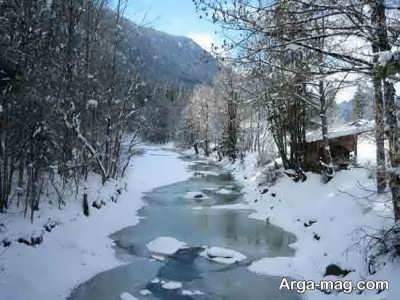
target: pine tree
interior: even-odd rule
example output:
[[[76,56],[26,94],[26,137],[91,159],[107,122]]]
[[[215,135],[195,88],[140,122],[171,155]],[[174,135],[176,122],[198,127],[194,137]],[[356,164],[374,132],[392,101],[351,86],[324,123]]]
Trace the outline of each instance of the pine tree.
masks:
[[[352,118],[353,120],[357,120],[364,119],[365,117],[365,100],[363,91],[362,91],[360,86],[358,86],[352,101],[353,101],[353,105]]]

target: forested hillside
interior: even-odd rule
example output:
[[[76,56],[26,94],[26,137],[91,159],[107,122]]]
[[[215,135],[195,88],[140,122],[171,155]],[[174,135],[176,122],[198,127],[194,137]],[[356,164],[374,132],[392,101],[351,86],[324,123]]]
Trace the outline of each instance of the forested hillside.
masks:
[[[173,36],[150,28],[140,27],[126,19],[123,25],[124,42],[122,43],[121,48],[127,60],[134,64],[138,65],[138,69],[142,75],[150,80],[162,81],[181,86],[193,86],[197,84],[211,83],[218,70],[216,59],[209,53],[204,50],[192,40],[186,37]],[[142,63],[137,64],[138,60]]]
[[[182,104],[176,104],[180,95],[190,92],[194,84],[210,82],[217,71],[217,60],[188,38],[176,37],[136,25],[124,17],[127,1],[118,1],[114,7],[106,1],[43,1],[0,1],[0,13],[1,139],[0,211],[5,212],[12,202],[25,207],[25,213],[30,212],[33,221],[34,211],[39,209],[42,191],[50,185],[57,191],[63,189],[66,184],[84,182],[91,171],[100,174],[103,182],[122,176],[130,158],[121,157],[121,149],[127,134],[135,139],[139,134],[154,141],[167,141],[173,127],[168,118],[160,115],[179,114]],[[61,195],[58,200],[60,206],[64,205]]]

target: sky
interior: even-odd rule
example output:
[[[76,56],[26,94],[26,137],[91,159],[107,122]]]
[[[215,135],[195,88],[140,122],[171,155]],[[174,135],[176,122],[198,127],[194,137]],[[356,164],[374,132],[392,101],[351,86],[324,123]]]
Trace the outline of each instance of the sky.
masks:
[[[200,19],[192,0],[129,0],[126,15],[130,19],[134,21],[135,23],[156,29],[173,35],[184,36],[188,37],[192,39],[206,50],[210,51],[212,43],[218,43],[220,39],[216,31],[218,31],[218,26],[213,24],[208,20]],[[350,100],[352,98],[356,88],[350,87],[340,91],[335,99],[339,102]]]
[[[128,6],[125,16],[140,25],[153,28],[173,35],[184,36],[188,37],[192,39],[206,50],[210,51],[212,43],[218,44],[221,39],[217,32],[219,27],[208,20],[200,19],[192,0],[128,0]],[[340,90],[336,98],[337,102],[347,101],[352,99],[355,91],[357,87],[353,86]]]
[[[214,25],[210,21],[199,18],[192,0],[129,0],[126,15],[127,17],[135,22],[173,35],[184,36],[191,38],[197,43],[205,49],[209,50],[212,43],[218,40],[217,36],[215,33],[218,27]]]

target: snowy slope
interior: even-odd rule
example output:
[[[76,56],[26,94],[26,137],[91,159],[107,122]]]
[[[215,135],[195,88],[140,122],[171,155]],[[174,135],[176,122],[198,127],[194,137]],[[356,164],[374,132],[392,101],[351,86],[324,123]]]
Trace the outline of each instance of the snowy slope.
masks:
[[[33,227],[39,230],[49,217],[60,223],[52,232],[44,235],[44,242],[36,248],[23,245],[15,242],[8,248],[1,248],[0,257],[0,300],[45,300],[64,299],[70,292],[73,287],[98,273],[123,263],[114,256],[113,244],[108,235],[125,227],[137,224],[139,219],[136,213],[144,205],[141,199],[143,193],[156,187],[187,179],[189,175],[184,162],[180,160],[175,152],[145,146],[145,154],[137,157],[133,160],[126,177],[127,191],[122,194],[117,203],[107,202],[106,206],[100,210],[91,209],[91,215],[88,219],[82,215],[80,201],[70,200],[66,209],[61,211],[53,207],[42,207],[39,219],[35,220]],[[27,220],[23,219],[20,212],[20,216],[0,220],[0,223],[5,223],[7,230],[0,233],[0,241],[5,237],[13,238],[32,231],[32,227]],[[98,189],[99,193],[108,193],[113,188],[109,186],[105,189]],[[93,181],[90,190],[94,189]],[[92,192],[88,197],[94,197]]]
[[[306,183],[296,183],[287,177],[283,177],[264,194],[260,193],[265,187],[257,186],[263,170],[256,165],[256,154],[249,154],[242,165],[239,161],[233,165],[226,162],[225,167],[232,171],[245,188],[245,194],[246,204],[230,207],[234,209],[242,209],[247,208],[255,211],[248,217],[277,225],[295,234],[298,240],[292,246],[296,251],[295,257],[264,258],[251,264],[248,269],[261,275],[289,276],[297,280],[343,279],[336,277],[332,278],[324,277],[327,265],[336,264],[343,269],[354,270],[344,279],[353,281],[374,279],[390,281],[390,290],[378,294],[374,291],[365,293],[361,296],[356,294],[346,295],[342,293],[329,295],[324,294],[318,291],[306,293],[303,297],[307,299],[317,300],[326,299],[356,299],[395,300],[400,299],[400,286],[396,284],[400,275],[400,262],[389,262],[374,275],[368,275],[365,259],[364,238],[365,232],[373,233],[377,230],[393,225],[390,200],[387,194],[379,198],[371,191],[376,187],[371,171],[361,168],[338,172],[333,180],[326,184],[321,183],[320,175],[309,173]],[[361,147],[365,152],[362,160],[374,163],[372,145],[368,144]]]

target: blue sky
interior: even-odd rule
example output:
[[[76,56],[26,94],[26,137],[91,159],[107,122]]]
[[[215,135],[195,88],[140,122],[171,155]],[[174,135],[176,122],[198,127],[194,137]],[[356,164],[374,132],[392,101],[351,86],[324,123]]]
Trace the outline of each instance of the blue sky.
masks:
[[[151,27],[171,34],[190,37],[207,50],[210,48],[211,43],[216,41],[217,37],[215,34],[217,27],[213,25],[210,21],[199,18],[192,0],[130,0],[128,3],[128,8],[125,16],[139,24],[143,24]]]

